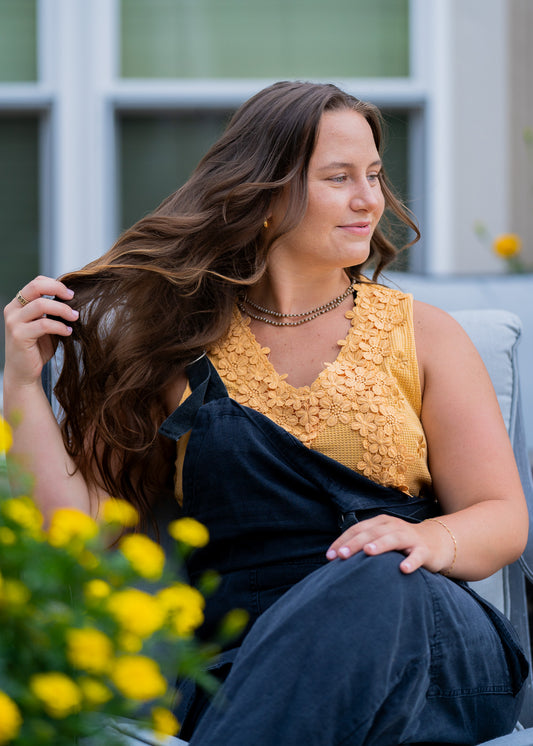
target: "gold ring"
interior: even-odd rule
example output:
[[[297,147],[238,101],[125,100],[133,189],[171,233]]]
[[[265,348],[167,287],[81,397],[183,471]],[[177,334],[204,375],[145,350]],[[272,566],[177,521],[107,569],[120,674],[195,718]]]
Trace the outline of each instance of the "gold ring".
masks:
[[[23,306],[27,305],[30,301],[29,301],[22,295],[20,291],[16,294],[16,300]]]

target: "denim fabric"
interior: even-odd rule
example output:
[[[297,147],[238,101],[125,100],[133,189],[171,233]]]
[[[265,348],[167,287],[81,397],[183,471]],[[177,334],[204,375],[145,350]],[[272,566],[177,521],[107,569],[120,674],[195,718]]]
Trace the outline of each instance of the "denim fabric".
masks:
[[[346,561],[336,560],[307,576],[260,617],[244,641],[223,690],[224,701],[215,702],[199,724],[190,746],[276,744],[395,746],[400,744],[435,743],[472,744],[511,731],[517,716],[522,675],[512,661],[518,656],[514,642],[501,637],[482,607],[467,590],[441,576],[422,570],[403,576],[398,567],[401,557],[397,552],[374,557],[358,555]]]
[[[222,616],[233,607],[246,608],[251,618],[240,649],[224,651],[217,665],[220,678],[227,681],[213,705],[184,681],[178,715],[185,720],[182,736],[201,746],[336,744],[392,745],[434,743],[473,744],[511,731],[517,716],[527,664],[509,622],[464,585],[422,569],[406,577],[398,568],[402,556],[395,552],[373,558],[360,554],[345,561],[326,562],[325,550],[348,524],[385,511],[416,522],[437,513],[432,499],[410,498],[399,491],[379,485],[308,448],[264,416],[229,399],[220,378],[206,357],[189,369],[192,395],[164,424],[160,431],[175,440],[192,428],[183,469],[184,512],[207,524],[212,539],[207,547],[192,554],[188,568],[193,582],[207,569],[216,569],[222,577],[218,592],[208,600],[203,634],[211,635]]]

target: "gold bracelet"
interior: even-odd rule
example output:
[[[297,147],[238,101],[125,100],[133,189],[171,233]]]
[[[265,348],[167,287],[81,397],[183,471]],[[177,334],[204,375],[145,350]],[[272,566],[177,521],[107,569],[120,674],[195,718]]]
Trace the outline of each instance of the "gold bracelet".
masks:
[[[435,522],[439,524],[447,531],[451,538],[453,542],[454,548],[454,554],[452,562],[450,566],[446,571],[442,572],[443,575],[448,576],[452,571],[454,567],[457,557],[457,543],[456,539],[454,535],[448,526],[441,520],[437,518],[432,518],[427,520]]]

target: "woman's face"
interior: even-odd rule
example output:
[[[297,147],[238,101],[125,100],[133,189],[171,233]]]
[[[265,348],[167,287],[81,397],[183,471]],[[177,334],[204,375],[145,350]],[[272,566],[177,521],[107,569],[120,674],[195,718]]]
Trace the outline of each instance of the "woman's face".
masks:
[[[317,142],[308,166],[308,204],[303,219],[295,228],[283,236],[273,245],[270,261],[283,263],[287,270],[293,262],[301,273],[302,265],[323,270],[348,267],[361,264],[368,258],[371,238],[384,210],[384,198],[378,176],[382,165],[370,126],[362,115],[349,109],[324,112],[320,123]],[[286,208],[286,196],[281,195],[272,212],[273,224],[284,215]]]

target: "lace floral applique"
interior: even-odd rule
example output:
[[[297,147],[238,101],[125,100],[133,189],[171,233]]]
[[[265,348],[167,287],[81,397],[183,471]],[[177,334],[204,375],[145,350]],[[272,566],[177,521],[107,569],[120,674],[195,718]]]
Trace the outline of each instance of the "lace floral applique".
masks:
[[[406,353],[402,350],[395,350],[392,354],[392,361],[395,366],[398,370],[406,370],[409,365],[409,359]]]

